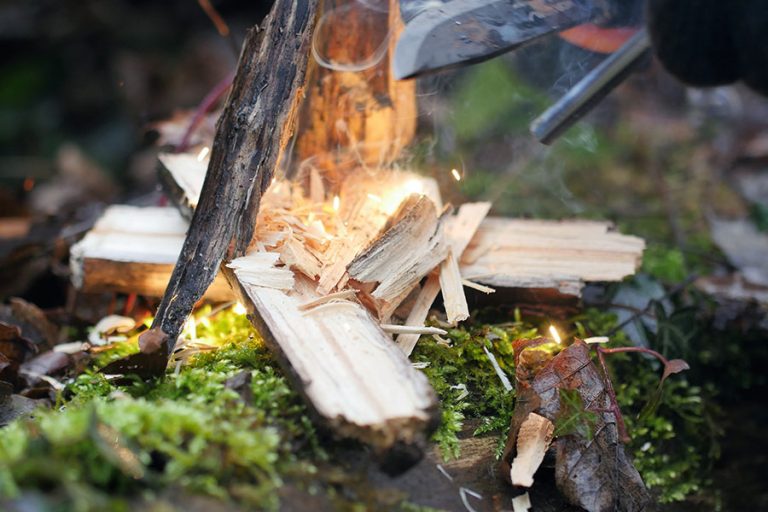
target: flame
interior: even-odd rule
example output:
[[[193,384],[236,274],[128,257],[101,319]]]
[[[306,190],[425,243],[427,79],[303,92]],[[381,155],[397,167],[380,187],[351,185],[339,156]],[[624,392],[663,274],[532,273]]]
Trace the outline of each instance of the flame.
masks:
[[[404,189],[409,194],[423,194],[423,189],[422,182],[417,179],[411,179],[406,182]]]
[[[202,162],[210,152],[210,148],[206,146],[204,146],[199,153],[196,159],[200,162]]]
[[[334,212],[338,212],[340,209],[340,197],[337,195],[335,195],[333,199],[332,206]]]
[[[558,344],[562,344],[562,340],[560,335],[558,331],[554,325],[550,325],[549,327],[549,331],[553,338]]]
[[[451,173],[454,179],[458,182],[460,182],[462,178],[461,174],[459,172],[456,168],[451,169]]]
[[[242,315],[246,314],[248,312],[247,311],[243,304],[239,302],[236,302],[232,310],[235,314]]]

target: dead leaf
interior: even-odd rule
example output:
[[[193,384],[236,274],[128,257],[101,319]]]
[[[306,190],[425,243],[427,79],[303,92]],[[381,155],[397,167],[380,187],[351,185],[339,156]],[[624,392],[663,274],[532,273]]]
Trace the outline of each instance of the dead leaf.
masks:
[[[4,426],[16,419],[30,413],[39,406],[39,402],[13,393],[13,387],[8,383],[0,381],[0,427]]]
[[[21,336],[21,329],[17,326],[0,322],[0,379],[11,383],[18,386],[18,373],[20,365],[35,353],[35,347],[31,342]]]
[[[669,376],[690,369],[690,367],[686,361],[681,359],[674,359],[668,361],[664,368],[664,369],[660,384],[664,382]]]
[[[49,351],[35,357],[29,361],[22,364],[19,369],[19,374],[26,382],[28,386],[32,387],[41,381],[41,377],[55,375],[62,373],[73,364],[74,360],[72,356],[61,352]]]
[[[629,512],[643,510],[650,499],[647,489],[620,442],[614,416],[609,412],[596,412],[597,421],[592,439],[579,433],[562,436],[553,441],[556,455],[555,477],[558,488],[571,503],[592,512],[621,510]],[[611,405],[601,374],[591,360],[589,346],[578,340],[544,364],[536,357],[533,366],[541,369],[537,371],[518,366],[517,377],[518,402],[513,415],[509,440],[503,457],[506,465],[503,471],[509,471],[509,461],[515,450],[509,443],[517,436],[521,423],[532,411],[555,422],[560,412],[560,389],[576,390],[587,410],[608,411]],[[531,349],[521,350],[525,345],[515,343],[516,360],[522,363],[526,358],[522,356]],[[538,340],[527,342],[528,347],[542,345]],[[673,369],[681,367],[676,363]]]
[[[9,300],[10,304],[10,316],[7,310],[1,320],[20,326],[23,336],[33,342],[41,352],[50,349],[58,342],[59,336],[59,328],[49,320],[45,313],[37,306],[20,298],[14,297]]]

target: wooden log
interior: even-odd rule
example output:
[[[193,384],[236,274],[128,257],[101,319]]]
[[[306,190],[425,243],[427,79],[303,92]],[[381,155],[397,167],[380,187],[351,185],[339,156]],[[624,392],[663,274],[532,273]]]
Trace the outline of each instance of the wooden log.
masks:
[[[187,237],[147,339],[161,339],[162,343],[139,343],[142,349],[158,353],[156,371],[162,371],[183,325],[196,303],[213,280],[224,258],[243,255],[251,240],[261,196],[271,181],[274,170],[292,132],[298,104],[304,84],[312,30],[317,6],[316,0],[302,1],[276,0],[260,32],[252,28],[246,36],[231,93],[219,121],[203,186]]]
[[[378,49],[386,49],[387,53],[373,66],[356,72],[335,70],[315,65],[309,82],[308,97],[301,114],[300,133],[296,146],[297,158],[301,161],[310,159],[325,171],[338,172],[346,161],[355,167],[361,164],[373,167],[382,167],[401,155],[401,151],[413,138],[416,127],[417,113],[414,81],[395,81],[391,75],[391,58],[398,35],[402,27],[398,0],[390,0],[389,13],[379,13],[366,6],[366,2],[343,0],[325,0],[323,23],[315,40],[315,54],[321,56],[333,56],[337,61],[352,62],[361,56],[374,55]]]
[[[635,272],[640,263],[645,244],[642,239],[612,231],[612,224],[605,222],[581,221],[546,221],[488,218],[483,223],[460,260],[462,276],[466,279],[500,288],[554,288],[564,294],[578,296],[585,282],[619,281]]]
[[[297,273],[295,287],[290,291],[244,283],[233,277],[228,268],[226,273],[249,312],[249,317],[280,361],[317,416],[338,435],[355,438],[372,446],[381,459],[382,467],[391,474],[401,472],[420,460],[428,435],[438,426],[440,417],[437,399],[425,376],[413,368],[408,360],[359,302],[343,299],[307,309],[303,305],[323,299],[315,290],[315,283]]]
[[[70,267],[72,271],[72,281],[76,288],[87,293],[111,292],[132,293],[161,298],[166,288],[175,263],[181,250],[189,224],[174,207],[140,207],[117,205],[108,208],[85,237],[70,249]],[[217,276],[203,298],[213,301],[230,301],[235,297],[223,276]]]

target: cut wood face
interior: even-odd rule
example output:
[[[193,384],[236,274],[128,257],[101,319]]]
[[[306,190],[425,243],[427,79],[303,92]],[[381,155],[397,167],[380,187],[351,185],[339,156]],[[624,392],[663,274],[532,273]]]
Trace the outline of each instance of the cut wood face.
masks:
[[[140,207],[115,205],[108,208],[89,233],[79,242],[73,246],[70,252],[70,267],[72,271],[72,281],[76,288],[85,292],[109,292],[130,293],[158,297],[162,296],[182,247],[189,224],[174,207]],[[205,295],[208,300],[219,301],[231,300],[233,295],[224,278],[219,275]]]

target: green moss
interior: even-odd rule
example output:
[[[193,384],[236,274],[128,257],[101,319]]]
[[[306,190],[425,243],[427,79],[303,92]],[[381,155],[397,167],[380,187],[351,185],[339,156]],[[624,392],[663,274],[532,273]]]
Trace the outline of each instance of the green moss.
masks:
[[[480,425],[475,431],[475,435],[492,432],[499,434],[500,446],[504,442],[514,406],[514,390],[506,390],[484,349],[493,355],[510,382],[514,384],[514,363],[512,343],[515,339],[535,337],[538,331],[532,326],[519,320],[496,326],[489,325],[469,326],[449,331],[450,346],[438,343],[433,338],[422,337],[412,357],[413,362],[428,364],[424,370],[440,399],[443,410],[443,422],[432,439],[439,444],[444,458],[455,458],[460,456],[458,435],[462,430],[465,419],[479,420]]]
[[[711,389],[692,385],[686,372],[672,376],[665,381],[658,407],[647,416],[640,419],[641,413],[658,388],[661,370],[657,361],[637,355],[615,354],[606,358],[611,372],[617,396],[631,439],[629,450],[633,455],[635,464],[647,485],[657,493],[661,502],[679,501],[707,485],[709,469],[719,455],[718,437],[722,434],[715,419],[716,411],[711,400]],[[579,319],[579,324],[585,332],[598,334],[611,332],[617,324],[616,315],[589,308]],[[622,331],[612,336],[612,346],[624,346],[630,343]],[[651,337],[652,348],[661,349],[662,341],[656,337]],[[677,357],[682,354],[668,353],[669,358]]]
[[[156,381],[115,386],[100,374],[90,371],[77,377],[64,394],[68,399],[60,410],[42,411],[32,420],[17,422],[0,431],[0,497],[11,498],[26,490],[42,490],[65,496],[66,510],[103,510],[107,502],[110,509],[124,509],[137,491],[153,493],[171,487],[264,508],[277,507],[277,488],[285,478],[310,478],[316,471],[311,461],[326,458],[305,408],[243,317],[226,312],[197,322],[197,338],[222,347],[218,350],[199,355],[189,365]],[[229,388],[227,381],[245,371],[251,380],[238,390]]]

